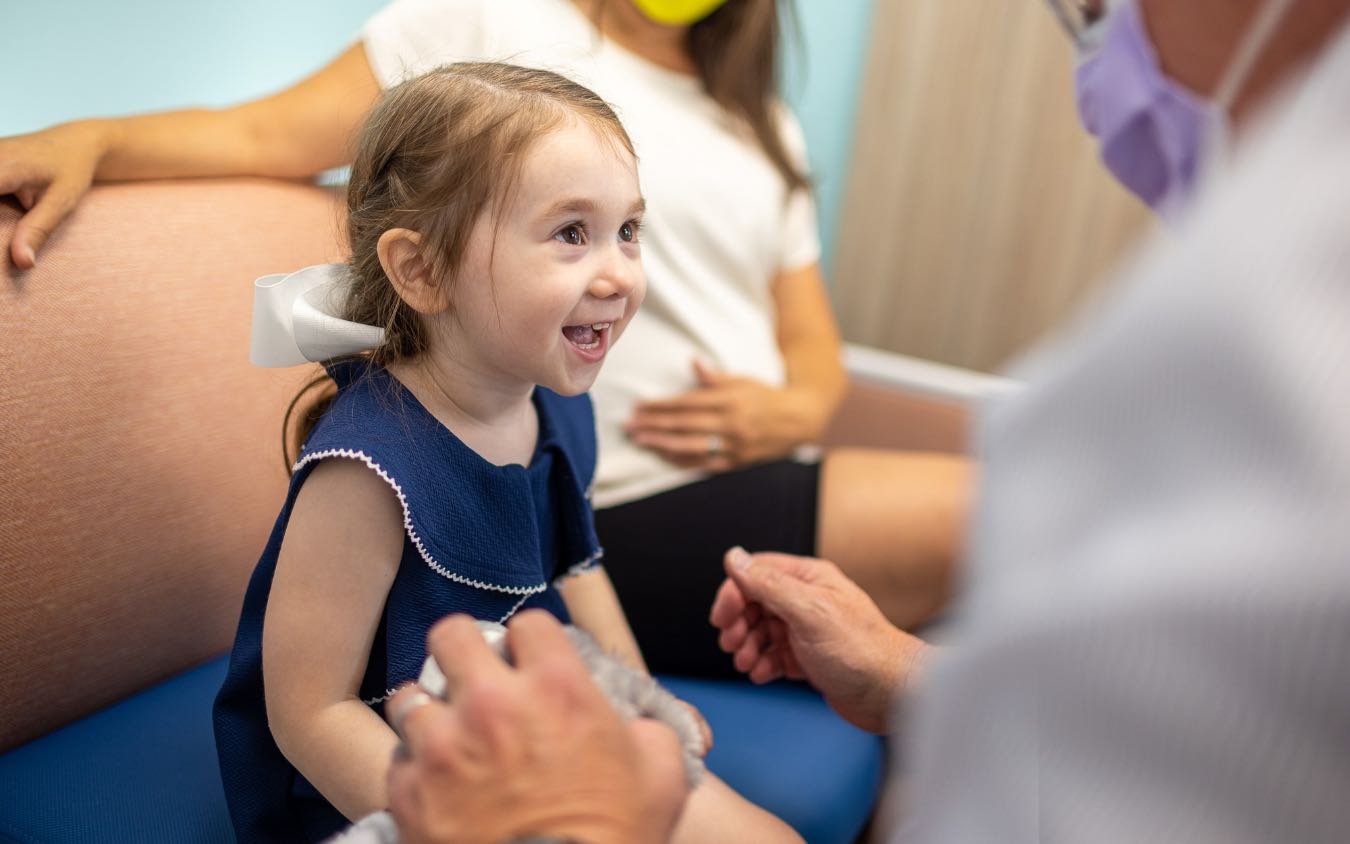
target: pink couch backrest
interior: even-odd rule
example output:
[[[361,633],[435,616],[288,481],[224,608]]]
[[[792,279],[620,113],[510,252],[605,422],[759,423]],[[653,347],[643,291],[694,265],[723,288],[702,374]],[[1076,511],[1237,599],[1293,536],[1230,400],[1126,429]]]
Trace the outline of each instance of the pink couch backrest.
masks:
[[[253,278],[339,258],[339,207],[333,191],[259,179],[99,186],[50,242],[35,270],[18,274],[7,259],[0,259],[0,679],[0,750],[29,739],[226,650],[232,639],[243,589],[279,508],[286,482],[279,428],[286,403],[311,370],[259,370],[247,362]],[[0,241],[6,253],[19,212],[8,200],[0,209]]]

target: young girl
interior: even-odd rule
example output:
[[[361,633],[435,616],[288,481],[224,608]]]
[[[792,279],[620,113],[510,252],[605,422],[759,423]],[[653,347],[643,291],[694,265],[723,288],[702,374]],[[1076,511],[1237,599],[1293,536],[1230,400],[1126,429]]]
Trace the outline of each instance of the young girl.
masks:
[[[618,109],[643,159],[643,185],[649,206],[643,257],[652,299],[628,332],[623,354],[609,362],[593,386],[600,451],[594,498],[607,567],[650,666],[663,673],[736,677],[706,617],[723,575],[723,554],[732,545],[826,557],[862,586],[896,624],[909,629],[939,613],[951,588],[972,483],[971,464],[964,456],[833,448],[817,463],[796,460],[799,445],[820,442],[847,380],[822,271],[802,130],[778,97],[781,22],[793,4],[787,0],[390,0],[366,23],[359,41],[316,74],[275,95],[228,108],[79,121],[0,141],[10,189],[34,202],[9,243],[15,264],[23,268],[92,181],[238,174],[297,177],[350,163],[350,137],[379,92],[411,75],[449,62],[493,58],[560,71],[592,88]]]
[[[345,319],[383,328],[383,339],[368,356],[328,365],[338,393],[299,453],[286,503],[249,585],[228,675],[216,703],[215,728],[229,808],[240,841],[313,841],[326,838],[352,819],[385,807],[385,775],[397,738],[382,718],[382,703],[397,686],[415,678],[425,657],[425,632],[452,611],[502,622],[524,607],[543,607],[589,631],[608,649],[640,667],[641,658],[603,569],[587,495],[595,464],[594,418],[586,391],[645,293],[637,238],[643,209],[632,144],[611,109],[592,92],[551,72],[482,63],[449,65],[393,88],[375,106],[360,138],[349,189]],[[690,800],[685,836],[702,840],[713,823],[722,834],[791,835],[775,820],[713,781]]]

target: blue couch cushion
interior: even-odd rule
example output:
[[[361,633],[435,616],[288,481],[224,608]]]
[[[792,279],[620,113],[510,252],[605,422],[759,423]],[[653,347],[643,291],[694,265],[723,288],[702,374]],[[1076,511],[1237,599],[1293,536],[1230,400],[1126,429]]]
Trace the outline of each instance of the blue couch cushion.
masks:
[[[0,756],[0,841],[33,844],[124,842],[228,844],[234,841],[218,771],[211,720],[211,703],[222,681],[227,661],[222,658],[177,676],[54,733]],[[663,678],[673,691],[700,708],[717,735],[709,767],[742,794],[788,821],[811,843],[852,842],[869,815],[880,781],[883,756],[881,741],[844,724],[808,689],[787,683],[761,688],[742,683]]]
[[[216,760],[210,705],[224,677],[225,659],[219,659],[184,673],[66,727],[0,756],[0,840],[28,844],[59,842],[195,842],[229,844],[234,841]]]

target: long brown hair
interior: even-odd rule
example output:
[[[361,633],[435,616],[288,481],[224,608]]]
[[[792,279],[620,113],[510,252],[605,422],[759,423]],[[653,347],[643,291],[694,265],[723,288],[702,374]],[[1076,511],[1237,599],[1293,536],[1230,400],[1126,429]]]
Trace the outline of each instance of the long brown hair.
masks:
[[[687,50],[698,71],[706,92],[727,111],[744,119],[764,152],[782,176],[790,191],[809,186],[809,180],[793,161],[784,146],[775,110],[777,98],[780,24],[779,3],[783,3],[789,20],[795,24],[795,11],[790,0],[729,0],[710,15],[692,25],[687,35]]]
[[[384,365],[417,357],[427,349],[427,333],[419,315],[401,299],[380,263],[376,245],[384,232],[394,228],[407,228],[421,234],[419,248],[431,274],[449,295],[475,223],[482,212],[505,206],[531,145],[571,116],[587,121],[633,156],[633,144],[610,106],[592,91],[553,72],[490,62],[467,62],[442,66],[387,90],[374,106],[359,133],[347,193],[348,282],[343,317],[349,321],[384,327],[383,344],[366,354],[373,363]],[[334,396],[333,383],[321,375],[302,388],[288,408],[283,424],[283,451],[288,467]],[[315,404],[298,411],[301,399],[315,389],[323,389]],[[286,436],[298,412],[295,438]]]

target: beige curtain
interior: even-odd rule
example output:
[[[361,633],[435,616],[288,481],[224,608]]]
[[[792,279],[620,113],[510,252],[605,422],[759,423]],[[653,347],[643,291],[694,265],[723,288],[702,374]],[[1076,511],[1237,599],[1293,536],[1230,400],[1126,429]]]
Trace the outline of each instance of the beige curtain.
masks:
[[[1148,225],[1147,211],[1117,185],[1098,163],[1095,144],[1079,127],[1072,97],[1072,52],[1068,41],[1041,0],[878,0],[848,188],[838,232],[834,280],[835,303],[846,338],[855,342],[981,370],[993,370],[1065,318]]]

